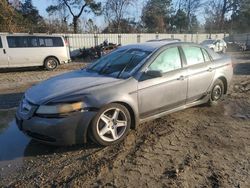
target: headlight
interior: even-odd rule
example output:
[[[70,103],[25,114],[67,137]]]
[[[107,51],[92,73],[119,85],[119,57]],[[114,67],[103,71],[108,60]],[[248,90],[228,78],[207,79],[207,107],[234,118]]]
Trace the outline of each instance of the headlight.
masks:
[[[39,107],[36,112],[38,114],[64,114],[77,111],[82,110],[84,107],[84,103],[82,102],[78,102],[76,103],[66,104],[50,105],[43,105],[39,106]]]

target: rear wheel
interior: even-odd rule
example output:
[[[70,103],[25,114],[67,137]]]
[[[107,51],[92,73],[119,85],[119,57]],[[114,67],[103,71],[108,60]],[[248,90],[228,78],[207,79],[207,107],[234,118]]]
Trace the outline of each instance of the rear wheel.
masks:
[[[129,112],[124,106],[119,104],[114,103],[106,106],[99,111],[93,120],[90,126],[91,132],[91,136],[95,142],[101,145],[106,146],[117,143],[124,139],[125,136],[127,135],[130,128],[131,122],[131,118]]]
[[[218,103],[218,101],[219,101],[223,98],[224,92],[224,86],[223,82],[219,79],[217,80],[216,80],[212,88],[211,94],[210,96],[210,100],[207,102],[211,105],[214,105]]]
[[[45,60],[44,65],[44,67],[48,70],[50,71],[56,69],[58,65],[58,63],[59,63],[57,59],[53,57],[49,57]]]

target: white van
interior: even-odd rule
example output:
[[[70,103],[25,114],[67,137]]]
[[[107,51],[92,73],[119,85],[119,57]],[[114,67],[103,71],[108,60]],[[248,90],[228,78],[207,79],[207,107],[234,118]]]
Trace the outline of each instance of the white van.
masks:
[[[59,64],[66,63],[70,62],[70,57],[68,48],[66,43],[63,37],[59,36],[47,35],[41,35],[19,34],[0,34],[0,68],[22,67],[39,66],[44,66],[48,70],[52,70],[56,68]]]

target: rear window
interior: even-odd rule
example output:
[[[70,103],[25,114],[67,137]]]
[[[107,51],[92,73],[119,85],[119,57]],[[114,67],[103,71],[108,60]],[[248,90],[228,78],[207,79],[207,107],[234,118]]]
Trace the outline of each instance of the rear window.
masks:
[[[7,39],[8,44],[9,48],[25,48],[30,47],[28,48],[37,47],[63,47],[64,45],[61,37],[45,37],[27,36],[8,36]]]
[[[4,47],[2,45],[1,36],[0,38],[0,48]]]

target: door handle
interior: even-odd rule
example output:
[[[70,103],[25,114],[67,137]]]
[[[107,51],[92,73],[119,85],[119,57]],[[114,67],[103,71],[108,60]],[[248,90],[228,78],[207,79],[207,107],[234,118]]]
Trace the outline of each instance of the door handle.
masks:
[[[184,80],[186,78],[184,76],[180,76],[177,80]]]
[[[3,48],[3,53],[6,54],[6,50],[4,49]]]
[[[213,68],[209,67],[210,68],[206,71],[211,72],[213,71]]]

